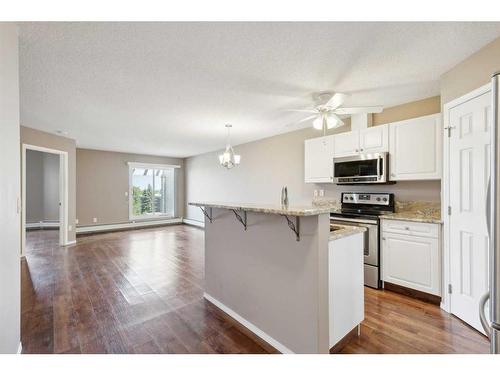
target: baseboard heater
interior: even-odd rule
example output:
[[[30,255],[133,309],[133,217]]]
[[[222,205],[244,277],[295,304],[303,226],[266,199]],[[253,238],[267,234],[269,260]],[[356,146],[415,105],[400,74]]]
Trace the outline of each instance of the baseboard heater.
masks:
[[[152,226],[156,226],[174,224],[179,224],[183,222],[183,218],[173,218],[171,219],[160,220],[142,221],[128,222],[124,223],[110,224],[95,225],[87,226],[81,226],[76,228],[76,234],[92,233],[108,231],[120,230],[138,228],[143,228]]]

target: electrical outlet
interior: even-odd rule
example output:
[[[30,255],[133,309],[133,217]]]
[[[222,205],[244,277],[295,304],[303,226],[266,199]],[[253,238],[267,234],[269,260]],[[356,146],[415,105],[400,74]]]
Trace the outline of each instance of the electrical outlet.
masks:
[[[97,218],[93,218],[93,223],[97,223]]]
[[[129,194],[127,190],[125,193],[126,198],[127,196],[128,198],[128,194]]]
[[[314,197],[317,197],[318,195],[318,190],[315,189],[313,195],[314,193]]]
[[[79,224],[79,220],[77,219],[75,219],[75,224]]]
[[[68,227],[68,231],[72,231],[72,225],[69,225]]]
[[[320,197],[324,197],[324,190],[322,189],[319,190],[319,195]]]

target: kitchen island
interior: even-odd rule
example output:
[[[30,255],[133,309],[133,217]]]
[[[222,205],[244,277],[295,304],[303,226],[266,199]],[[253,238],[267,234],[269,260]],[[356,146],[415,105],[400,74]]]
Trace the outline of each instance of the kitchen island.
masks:
[[[310,206],[284,207],[271,205],[235,204],[216,202],[191,202],[190,205],[201,207],[205,217],[205,298],[282,353],[326,353],[346,336],[355,331],[364,317],[363,284],[363,228],[345,227],[330,232],[329,208]]]

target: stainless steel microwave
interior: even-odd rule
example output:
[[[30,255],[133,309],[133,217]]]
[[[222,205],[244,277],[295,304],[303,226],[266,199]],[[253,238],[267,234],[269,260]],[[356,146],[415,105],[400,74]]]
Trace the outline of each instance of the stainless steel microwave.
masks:
[[[363,184],[384,183],[388,183],[389,154],[386,152],[381,153],[365,154],[339,158],[334,158],[333,163],[333,182],[339,184]]]

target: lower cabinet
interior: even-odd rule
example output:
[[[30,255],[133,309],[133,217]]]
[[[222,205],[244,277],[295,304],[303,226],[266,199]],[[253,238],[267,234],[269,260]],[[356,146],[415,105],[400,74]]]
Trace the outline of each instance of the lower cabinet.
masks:
[[[391,283],[434,295],[441,296],[441,257],[440,234],[440,224],[403,222],[403,221],[382,220],[390,224],[382,224],[382,281]],[[391,228],[398,228],[393,231],[386,231]],[[422,230],[427,226],[427,230]]]

